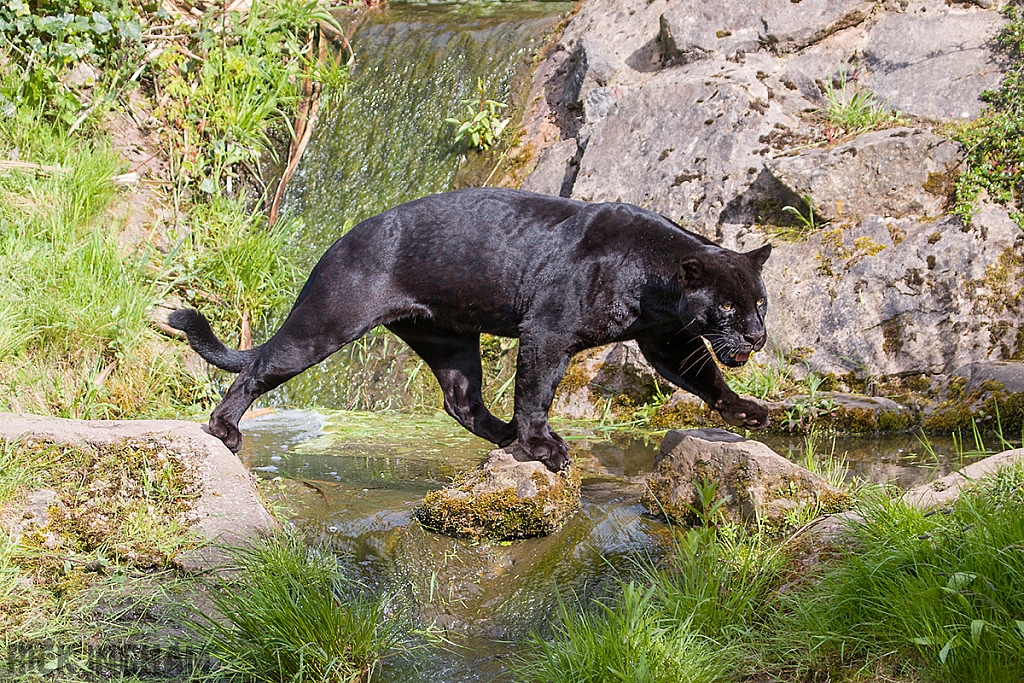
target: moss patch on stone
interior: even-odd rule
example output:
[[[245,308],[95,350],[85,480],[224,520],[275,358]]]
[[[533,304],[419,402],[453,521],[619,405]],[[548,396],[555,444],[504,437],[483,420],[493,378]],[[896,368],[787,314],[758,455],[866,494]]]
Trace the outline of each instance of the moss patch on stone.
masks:
[[[416,518],[427,528],[451,536],[476,540],[511,540],[547,535],[558,529],[579,506],[581,481],[577,469],[572,465],[568,470],[549,477],[538,471],[529,476],[536,489],[535,495],[523,496],[513,484],[497,490],[480,490],[486,474],[482,468],[457,476],[449,486],[427,494],[415,513]]]

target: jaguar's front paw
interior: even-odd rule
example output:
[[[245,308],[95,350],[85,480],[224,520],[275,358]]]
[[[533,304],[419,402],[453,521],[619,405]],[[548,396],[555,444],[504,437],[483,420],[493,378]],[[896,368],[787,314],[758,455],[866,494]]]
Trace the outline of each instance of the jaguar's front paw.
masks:
[[[241,442],[241,436],[240,432],[236,426],[228,421],[224,420],[219,420],[214,417],[211,417],[209,428],[210,433],[222,441],[226,447],[234,453],[236,453],[240,450]]]
[[[571,462],[566,443],[557,437],[536,436],[526,439],[526,448],[531,458],[543,463],[551,471],[557,473],[568,467]]]
[[[728,424],[747,429],[756,430],[766,428],[769,424],[768,410],[763,406],[753,401],[736,397],[730,401],[720,400],[714,407]]]

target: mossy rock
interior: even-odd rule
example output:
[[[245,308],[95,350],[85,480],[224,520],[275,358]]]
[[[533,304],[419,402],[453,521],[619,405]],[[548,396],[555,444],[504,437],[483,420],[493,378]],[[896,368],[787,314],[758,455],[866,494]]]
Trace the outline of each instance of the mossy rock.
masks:
[[[462,538],[494,540],[512,540],[546,535],[558,530],[580,505],[580,477],[575,465],[558,474],[549,471],[542,463],[534,461],[517,461],[511,447],[492,451],[485,462],[477,469],[459,476],[447,487],[427,494],[414,514],[426,528],[445,534]]]
[[[851,501],[847,493],[832,486],[821,477],[789,461],[762,443],[719,429],[673,430],[666,434],[654,470],[647,478],[647,489],[640,502],[651,514],[679,524],[691,525],[699,522],[700,509],[713,501],[702,501],[702,488],[714,487],[717,514],[723,521],[771,530],[782,530],[789,526],[790,520],[799,518],[806,508],[812,514],[830,514],[848,507]]]

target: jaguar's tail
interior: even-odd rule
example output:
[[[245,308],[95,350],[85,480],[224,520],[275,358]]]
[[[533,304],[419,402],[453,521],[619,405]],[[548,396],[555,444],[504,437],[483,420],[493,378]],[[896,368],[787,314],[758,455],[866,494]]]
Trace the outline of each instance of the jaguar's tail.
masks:
[[[171,313],[168,319],[169,326],[185,332],[192,348],[205,360],[218,368],[231,372],[238,373],[258,355],[258,347],[246,351],[229,349],[217,338],[205,317],[195,309],[180,309]]]

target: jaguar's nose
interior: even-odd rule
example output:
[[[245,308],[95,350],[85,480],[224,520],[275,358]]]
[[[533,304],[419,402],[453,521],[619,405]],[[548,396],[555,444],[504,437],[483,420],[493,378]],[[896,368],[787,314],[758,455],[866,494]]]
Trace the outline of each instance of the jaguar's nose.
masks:
[[[758,335],[744,334],[744,340],[751,345],[752,351],[759,351],[764,345],[766,341],[766,332],[762,332]]]

